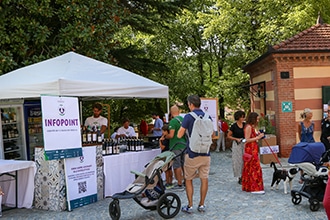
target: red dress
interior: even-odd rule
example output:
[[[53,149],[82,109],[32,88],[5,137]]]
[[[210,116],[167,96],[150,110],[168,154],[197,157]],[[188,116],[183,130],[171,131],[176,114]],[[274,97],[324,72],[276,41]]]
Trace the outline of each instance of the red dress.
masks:
[[[262,171],[258,154],[258,145],[256,141],[252,142],[250,142],[245,144],[245,152],[251,154],[252,156],[251,160],[248,162],[244,162],[242,174],[242,190],[245,191],[249,192],[258,191],[263,191],[264,189],[262,174]],[[251,134],[250,138],[252,138],[256,137],[256,133],[254,128],[252,126],[251,128]],[[250,126],[252,125],[248,125],[246,126]]]

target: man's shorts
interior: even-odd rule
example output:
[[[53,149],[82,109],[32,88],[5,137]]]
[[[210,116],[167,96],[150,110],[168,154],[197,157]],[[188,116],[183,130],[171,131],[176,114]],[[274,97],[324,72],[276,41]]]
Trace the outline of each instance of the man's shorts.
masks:
[[[180,156],[177,156],[173,161],[173,165],[172,165],[174,169],[180,168],[183,167],[184,163],[184,158],[185,154],[183,153],[182,152],[186,149],[181,149],[179,150],[174,150],[172,151],[176,154],[174,155],[179,155],[180,153]]]
[[[210,156],[198,156],[193,158],[189,158],[188,153],[185,157],[184,169],[185,179],[190,180],[194,179],[194,178],[198,177],[202,179],[207,179],[209,174],[210,168],[210,164],[211,160]]]

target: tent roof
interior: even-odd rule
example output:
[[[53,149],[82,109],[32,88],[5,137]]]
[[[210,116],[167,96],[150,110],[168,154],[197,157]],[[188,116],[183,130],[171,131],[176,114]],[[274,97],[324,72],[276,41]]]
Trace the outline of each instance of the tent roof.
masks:
[[[121,68],[72,52],[68,52],[60,56],[21,68],[0,76],[0,99],[37,98],[43,95],[74,96],[79,97],[116,98],[168,98],[168,86],[163,85]]]

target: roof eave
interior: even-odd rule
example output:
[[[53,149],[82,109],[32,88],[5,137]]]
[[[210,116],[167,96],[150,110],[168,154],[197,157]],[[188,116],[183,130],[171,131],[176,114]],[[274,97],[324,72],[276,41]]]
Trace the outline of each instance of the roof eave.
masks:
[[[311,53],[326,53],[324,52],[330,53],[330,48],[328,49],[322,49],[308,50],[304,49],[296,50],[274,50],[274,48],[273,48],[271,49],[270,49],[265,53],[256,59],[242,67],[243,70],[247,72],[248,72],[247,69],[248,69],[255,64],[261,61],[270,55],[275,54],[285,54],[302,53],[306,54]]]

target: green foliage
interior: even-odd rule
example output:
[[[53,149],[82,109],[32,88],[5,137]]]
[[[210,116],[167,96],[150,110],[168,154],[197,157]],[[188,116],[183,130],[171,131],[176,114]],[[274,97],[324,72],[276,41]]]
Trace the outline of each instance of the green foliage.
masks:
[[[64,53],[70,51],[74,51],[104,61],[112,60],[109,50],[113,47],[113,34],[118,31],[120,26],[120,17],[124,17],[123,13],[116,1],[91,1],[87,0],[81,1],[64,1],[60,0],[54,1],[32,1],[28,0],[14,1],[0,1],[0,45],[1,49],[0,58],[0,74],[4,73],[23,66],[44,60]]]
[[[259,129],[263,128],[265,129],[265,133],[268,134],[275,134],[275,128],[271,122],[268,116],[264,117],[266,116],[260,116],[258,125]]]

